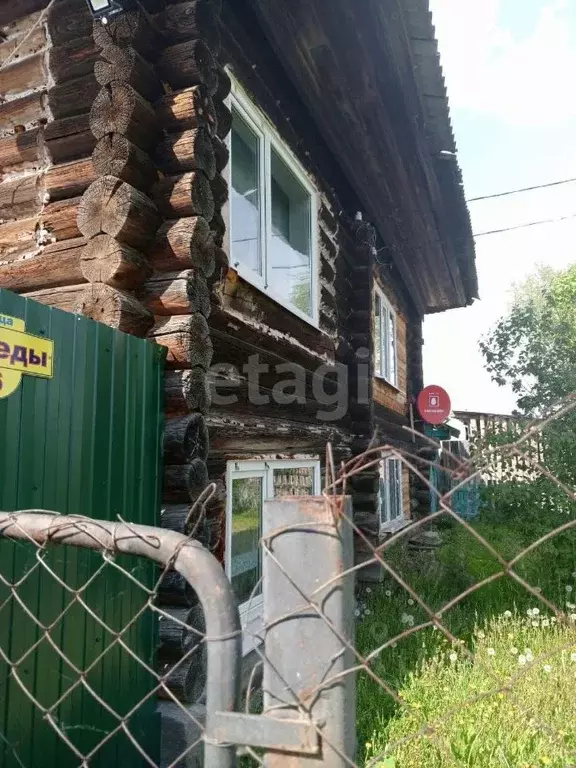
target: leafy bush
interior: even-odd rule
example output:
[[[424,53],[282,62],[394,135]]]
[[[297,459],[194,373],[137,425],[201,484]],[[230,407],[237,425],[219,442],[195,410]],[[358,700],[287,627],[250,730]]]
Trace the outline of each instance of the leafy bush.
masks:
[[[400,694],[406,706],[390,723],[385,733],[371,744],[366,756],[377,754],[388,744],[397,768],[443,768],[457,763],[476,768],[551,766],[559,768],[574,764],[576,749],[576,698],[574,694],[576,674],[576,625],[560,626],[553,617],[543,617],[532,613],[526,620],[506,615],[491,621],[484,630],[477,631],[473,642],[474,658],[470,659],[459,649],[444,647],[410,676]],[[425,723],[433,727],[433,735],[422,735],[403,742],[395,750],[393,745],[420,731]]]

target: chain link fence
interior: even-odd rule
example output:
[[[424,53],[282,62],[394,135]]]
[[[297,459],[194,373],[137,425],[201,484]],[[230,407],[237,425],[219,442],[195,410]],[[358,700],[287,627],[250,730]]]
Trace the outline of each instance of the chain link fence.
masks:
[[[217,560],[192,538],[161,529],[34,512],[0,514],[0,686],[0,765],[9,767],[131,765],[172,766],[282,765],[371,766],[394,768],[461,766],[519,768],[576,766],[576,565],[573,419],[576,402],[572,399],[553,414],[527,426],[524,431],[481,444],[470,458],[455,456],[441,467],[453,477],[449,490],[440,492],[430,480],[437,444],[414,433],[413,451],[379,443],[337,467],[328,446],[324,496],[277,499],[266,503],[261,541],[261,579],[252,595],[261,619],[243,630],[252,636],[251,671],[242,687],[242,633],[232,590]],[[353,499],[370,478],[384,494],[382,461],[400,461],[403,477],[410,479],[410,496],[436,498],[433,514],[424,505],[394,520],[385,537],[375,536],[355,521]],[[191,623],[187,612],[164,611],[156,602],[164,581],[179,573],[197,594],[205,624]],[[482,510],[474,520],[465,519],[453,509],[452,498],[470,483],[478,483],[496,458],[503,466],[519,468],[480,488]],[[184,704],[176,693],[179,669],[195,689],[196,705]],[[149,563],[160,564],[160,579]],[[354,560],[354,550],[369,554]]]

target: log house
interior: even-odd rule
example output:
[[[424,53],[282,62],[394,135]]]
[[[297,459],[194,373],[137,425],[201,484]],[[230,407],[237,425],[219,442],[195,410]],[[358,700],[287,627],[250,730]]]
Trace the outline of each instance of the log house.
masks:
[[[148,0],[140,4],[119,0],[126,10],[105,26],[93,21],[84,0],[14,0],[0,9],[0,286],[154,341],[167,349],[163,526],[193,532],[220,557],[236,589],[246,627],[245,652],[252,650],[258,625],[258,531],[263,499],[270,495],[320,493],[328,441],[338,462],[365,451],[372,438],[416,452],[422,448],[409,432],[415,398],[422,387],[422,321],[425,314],[469,305],[477,295],[474,249],[428,0],[377,0],[282,3],[269,0]],[[393,459],[353,479],[355,521],[374,544],[418,514],[419,488],[406,469]],[[181,621],[199,621],[194,593],[180,579],[169,577],[159,595],[176,620],[161,622],[159,662],[171,689],[188,704],[201,692],[201,653],[171,671],[188,646]],[[189,520],[190,507],[209,480],[217,484],[204,521]],[[359,541],[359,562],[368,555]]]

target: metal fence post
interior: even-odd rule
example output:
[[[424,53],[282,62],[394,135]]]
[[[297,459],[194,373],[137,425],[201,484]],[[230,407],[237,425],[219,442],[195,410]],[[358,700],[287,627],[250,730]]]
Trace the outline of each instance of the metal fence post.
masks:
[[[263,534],[263,589],[265,636],[264,687],[264,713],[270,717],[295,719],[310,717],[320,728],[320,757],[291,756],[268,752],[265,764],[286,766],[323,765],[333,768],[350,764],[356,752],[355,715],[355,675],[345,671],[353,666],[353,653],[346,645],[354,643],[354,575],[346,572],[353,564],[352,530],[345,518],[351,519],[351,500],[347,497],[299,497],[295,499],[279,499],[265,503]]]

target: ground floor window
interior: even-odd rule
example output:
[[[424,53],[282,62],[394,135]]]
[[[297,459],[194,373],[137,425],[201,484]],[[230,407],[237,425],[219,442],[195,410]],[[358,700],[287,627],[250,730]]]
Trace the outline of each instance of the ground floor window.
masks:
[[[240,613],[244,624],[261,613],[261,574],[262,554],[260,544],[264,501],[282,496],[316,495],[320,493],[320,464],[318,460],[304,461],[295,460],[262,462],[250,461],[229,462],[227,470],[227,514],[226,569],[240,607]]]
[[[389,458],[381,461],[379,469],[379,515],[381,532],[389,531],[402,523],[404,519],[403,508],[403,496],[402,483],[403,475],[402,462],[398,459]]]

